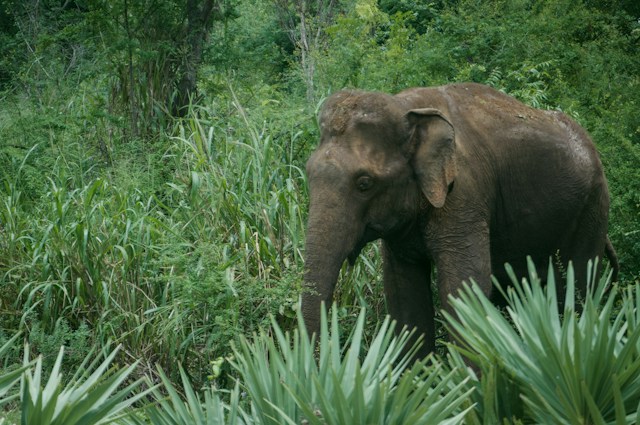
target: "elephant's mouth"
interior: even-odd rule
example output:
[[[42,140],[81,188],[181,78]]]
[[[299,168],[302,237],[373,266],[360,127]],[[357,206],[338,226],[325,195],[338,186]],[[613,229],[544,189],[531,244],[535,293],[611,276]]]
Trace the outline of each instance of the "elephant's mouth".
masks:
[[[380,232],[376,230],[370,226],[366,226],[364,234],[356,244],[353,250],[348,254],[347,258],[351,266],[353,266],[357,258],[362,250],[368,243],[377,239],[381,237]]]
[[[347,258],[350,265],[353,266],[362,249],[363,249],[367,242],[365,242],[359,241],[358,243],[352,251],[348,254]]]

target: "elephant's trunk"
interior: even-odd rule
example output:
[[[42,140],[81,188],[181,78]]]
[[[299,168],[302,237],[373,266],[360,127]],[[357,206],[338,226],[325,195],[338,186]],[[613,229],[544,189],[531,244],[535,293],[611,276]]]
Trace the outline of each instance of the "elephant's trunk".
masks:
[[[319,333],[320,327],[320,319],[321,303],[324,302],[327,308],[332,301],[333,293],[341,267],[344,261],[354,248],[358,235],[354,228],[353,220],[345,214],[334,209],[328,213],[314,209],[312,200],[308,225],[305,252],[305,271],[301,310],[307,329],[311,333]]]

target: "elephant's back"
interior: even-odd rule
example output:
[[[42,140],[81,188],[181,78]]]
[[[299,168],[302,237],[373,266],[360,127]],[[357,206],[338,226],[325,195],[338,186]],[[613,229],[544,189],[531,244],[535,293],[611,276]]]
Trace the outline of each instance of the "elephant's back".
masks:
[[[532,167],[539,170],[541,166],[554,166],[582,176],[589,170],[591,176],[602,175],[602,167],[594,144],[586,131],[565,114],[558,111],[548,111],[533,108],[504,93],[485,85],[473,83],[462,83],[430,88],[409,89],[397,95],[407,100],[410,107],[426,107],[439,109],[453,124],[456,134],[456,141],[463,155],[470,155],[475,160],[478,156],[507,166],[515,161],[519,167]]]
[[[492,127],[508,125],[524,118],[542,118],[541,111],[530,107],[510,96],[489,86],[475,83],[457,83],[440,86],[411,88],[398,93],[396,97],[406,104],[407,109],[430,108],[438,109],[451,119],[459,124],[463,121],[481,120]]]

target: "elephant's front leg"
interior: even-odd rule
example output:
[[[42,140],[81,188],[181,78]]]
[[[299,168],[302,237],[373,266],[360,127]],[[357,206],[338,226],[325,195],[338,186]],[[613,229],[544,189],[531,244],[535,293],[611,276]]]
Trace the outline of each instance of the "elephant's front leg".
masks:
[[[413,261],[405,259],[387,243],[383,243],[384,277],[384,287],[388,312],[397,322],[398,330],[406,325],[409,330],[416,328],[416,339],[420,334],[424,334],[424,342],[418,353],[419,358],[424,357],[435,349],[435,330],[433,298],[430,279],[431,267],[429,260],[419,261]]]
[[[466,222],[463,227],[459,225],[451,226],[442,225],[439,230],[429,235],[430,243],[429,250],[437,271],[437,284],[441,307],[455,319],[456,315],[449,301],[449,296],[457,296],[459,291],[462,287],[464,281],[469,282],[471,278],[476,282],[486,296],[491,297],[492,286],[491,277],[491,260],[489,226],[483,221],[476,222]]]

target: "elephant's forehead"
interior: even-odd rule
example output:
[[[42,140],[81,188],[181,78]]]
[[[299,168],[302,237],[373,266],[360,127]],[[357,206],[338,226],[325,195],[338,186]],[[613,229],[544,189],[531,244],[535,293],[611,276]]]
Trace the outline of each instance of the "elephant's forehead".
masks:
[[[334,143],[347,144],[352,144],[354,139],[364,139],[368,143],[383,143],[391,139],[398,137],[406,131],[406,127],[404,121],[399,117],[392,117],[384,114],[379,111],[355,111],[350,114],[333,117],[320,123],[322,135],[333,139]]]
[[[366,139],[360,138],[355,138],[346,143],[327,143],[319,148],[316,157],[318,162],[333,166],[342,172],[347,173],[356,173],[360,171],[367,171],[374,174],[383,175],[392,173],[394,168],[398,166],[402,161],[403,157],[392,152],[376,143],[372,143]]]
[[[384,116],[380,111],[364,110],[353,110],[347,111],[337,108],[332,113],[324,116],[321,122],[321,130],[334,136],[340,136],[346,133],[351,129],[361,127],[381,127],[387,124]]]
[[[322,110],[320,117],[320,124],[322,132],[335,136],[340,136],[355,128],[369,127],[384,130],[395,126],[403,120],[403,112],[398,106],[392,96],[383,93],[351,91],[343,91],[332,95],[327,101]]]

